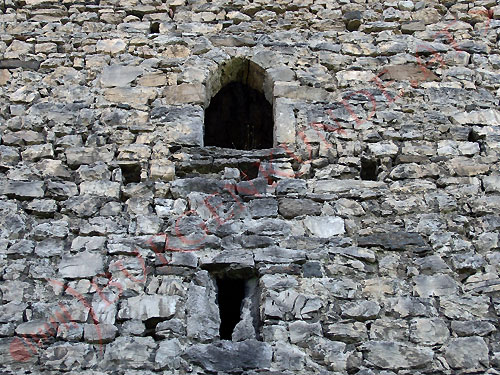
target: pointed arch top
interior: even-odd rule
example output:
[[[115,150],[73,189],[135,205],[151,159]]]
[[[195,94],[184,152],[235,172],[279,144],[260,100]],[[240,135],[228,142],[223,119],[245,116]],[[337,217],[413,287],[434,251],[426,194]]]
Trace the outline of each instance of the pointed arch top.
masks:
[[[206,87],[207,91],[205,107],[204,136],[204,144],[208,146],[216,146],[244,150],[265,149],[273,147],[274,137],[273,106],[272,85],[266,72],[262,67],[246,58],[236,57],[221,64],[207,82]]]
[[[249,59],[244,57],[235,57],[221,63],[215,72],[208,78],[206,86],[206,98],[205,109],[209,104],[211,99],[224,87],[230,83],[234,82],[238,82],[246,85],[253,89],[258,91],[263,94],[268,102],[273,105],[273,83],[271,78],[263,67]]]

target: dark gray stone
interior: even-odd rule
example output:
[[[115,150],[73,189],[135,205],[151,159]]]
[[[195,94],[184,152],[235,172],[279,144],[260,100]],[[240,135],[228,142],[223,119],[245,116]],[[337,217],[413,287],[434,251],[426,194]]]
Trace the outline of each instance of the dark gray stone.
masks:
[[[485,336],[491,333],[496,331],[496,327],[491,323],[487,321],[451,321],[451,329],[459,336]]]
[[[390,250],[413,250],[411,249],[419,250],[430,249],[430,248],[424,238],[419,233],[401,232],[391,232],[389,233],[379,233],[366,236],[358,237],[357,241],[359,246],[363,246],[370,247],[375,246],[384,248]]]
[[[23,182],[25,181],[9,181],[5,184],[0,186],[0,194],[3,194],[20,199],[24,199],[41,198],[44,196],[44,181]]]
[[[187,357],[194,362],[200,365],[208,371],[228,371],[256,369],[264,370],[269,369],[271,365],[272,351],[269,344],[253,340],[248,340],[241,342],[237,342],[223,341],[212,344],[200,344],[189,347],[186,352]]]
[[[287,219],[291,219],[298,216],[307,215],[317,215],[321,214],[322,204],[314,201],[310,199],[297,199],[283,198],[279,200],[279,213]]]
[[[278,213],[278,204],[276,199],[272,198],[264,198],[260,199],[254,199],[249,202],[249,211],[252,218],[276,217]]]
[[[40,67],[41,62],[33,60],[28,60],[24,61],[19,59],[2,59],[4,60],[0,60],[0,69],[14,69],[21,68],[25,69],[38,70]]]

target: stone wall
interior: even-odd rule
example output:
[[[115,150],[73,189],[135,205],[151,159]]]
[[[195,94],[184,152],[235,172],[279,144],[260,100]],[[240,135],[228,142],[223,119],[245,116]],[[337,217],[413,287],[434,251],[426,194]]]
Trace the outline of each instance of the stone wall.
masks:
[[[5,374],[228,374],[417,374],[500,373],[500,244],[500,102],[500,7],[495,0],[389,1],[357,0],[234,0],[96,0],[91,2],[60,0],[4,0],[0,2],[0,267],[0,373]],[[221,86],[243,78],[273,105],[274,121],[273,150],[241,151],[203,146],[204,112]],[[217,283],[220,278],[243,280],[246,286],[240,320],[230,341],[219,339],[220,316],[217,301]]]

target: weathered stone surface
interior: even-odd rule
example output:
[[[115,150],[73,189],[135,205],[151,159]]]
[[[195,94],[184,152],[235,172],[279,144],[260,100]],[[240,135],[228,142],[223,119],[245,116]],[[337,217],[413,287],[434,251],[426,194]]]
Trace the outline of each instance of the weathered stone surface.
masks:
[[[279,213],[284,217],[288,219],[303,215],[317,215],[321,214],[322,205],[318,202],[308,199],[294,199],[284,198],[279,200]]]
[[[104,90],[103,95],[106,100],[113,103],[125,104],[129,105],[134,108],[139,109],[147,109],[146,104],[151,103],[157,96],[157,91],[153,88],[124,87],[112,87]]]
[[[453,295],[458,289],[458,286],[455,280],[453,280],[450,276],[446,275],[438,275],[434,276],[417,276],[414,278],[415,284],[415,291],[420,297],[445,296]]]
[[[138,375],[231,373],[401,375],[416,374],[493,373],[500,369],[498,274],[500,263],[500,136],[498,31],[500,26],[500,7],[494,0],[460,1],[357,1],[293,0],[270,1],[140,0],[75,2],[54,0],[0,0],[0,342],[1,372],[98,375],[109,373]],[[245,284],[232,301],[236,327],[221,339],[226,301],[217,299],[220,285],[234,277]],[[223,147],[207,146],[234,133]],[[228,83],[242,90],[226,96]],[[51,326],[56,336],[37,331]]]
[[[52,145],[48,144],[44,144],[42,145],[35,145],[28,147],[23,151],[21,153],[22,159],[26,161],[36,161],[43,158],[54,158],[54,151]]]
[[[488,347],[483,339],[479,337],[469,337],[467,338],[460,338],[452,339],[450,343],[446,348],[445,357],[451,368],[456,369],[464,368],[466,369],[479,368],[483,367],[488,369],[489,365]]]
[[[98,51],[109,53],[113,55],[118,54],[122,52],[126,49],[126,42],[121,39],[107,39],[103,40],[98,41],[96,46]]]
[[[486,296],[464,296],[444,295],[440,300],[440,305],[445,316],[451,319],[473,319],[477,318],[481,319],[487,317],[489,306],[489,298]]]
[[[51,238],[42,241],[37,244],[35,248],[35,254],[41,257],[50,257],[58,255],[62,255],[64,251],[64,241]]]
[[[74,147],[70,148],[65,151],[68,165],[74,167],[84,164],[92,164],[96,162],[101,161],[105,163],[109,162],[114,158],[114,153],[111,147],[102,146],[104,147]]]
[[[118,313],[118,317],[122,319],[133,319],[146,320],[152,318],[171,318],[175,313],[178,300],[176,297],[172,296],[146,295],[134,297],[128,299],[126,304],[122,304],[122,306]]]
[[[409,341],[409,326],[407,321],[400,319],[378,319],[372,323],[370,329],[370,338],[373,340],[380,340],[397,341],[402,342]]]
[[[256,262],[281,263],[299,262],[306,260],[306,254],[304,251],[296,250],[292,250],[276,247],[269,247],[271,248],[260,249],[256,250],[254,258]]]
[[[200,104],[204,103],[205,99],[205,89],[203,85],[197,84],[186,84],[188,83],[174,86],[166,86],[163,92],[163,95],[167,104],[171,105],[192,103],[195,104]]]
[[[390,233],[379,233],[367,236],[358,237],[358,246],[379,246],[389,250],[406,250],[417,247],[418,248],[426,248],[428,247],[427,243],[421,235],[417,233],[399,232],[394,232]]]
[[[0,238],[5,239],[19,239],[21,235],[26,229],[26,225],[27,217],[24,212],[20,211],[18,206],[15,202],[0,201]]]
[[[385,67],[381,72],[381,79],[386,80],[407,80],[412,83],[416,83],[424,81],[437,81],[440,79],[432,71],[424,66],[420,66],[415,64],[407,64],[403,65],[390,65]],[[417,31],[420,25],[416,24],[407,24],[406,29],[404,30],[411,31],[409,30]]]
[[[17,322],[21,322],[23,318],[23,313],[27,306],[26,304],[19,302],[9,302],[0,306],[0,323]]]
[[[91,277],[102,272],[103,270],[103,260],[100,254],[85,251],[73,256],[71,255],[67,255],[63,257],[59,265],[59,272],[63,278],[78,278]]]
[[[204,368],[209,371],[233,371],[237,369],[241,369],[245,370],[252,369],[269,369],[271,365],[272,351],[270,346],[266,343],[259,342],[254,340],[249,340],[241,342],[222,341],[218,343],[210,344],[199,344],[188,348],[186,352],[188,357],[196,363],[200,364]]]
[[[368,333],[365,324],[360,322],[355,322],[353,323],[337,323],[330,325],[325,333],[325,336],[333,340],[349,343],[355,343],[362,342],[368,340]]]
[[[100,82],[103,87],[118,87],[127,86],[143,73],[143,69],[140,67],[134,66],[112,65],[104,68],[100,78]]]
[[[152,337],[118,337],[115,341],[107,345],[105,351],[103,361],[101,364],[102,367],[109,370],[113,370],[117,368],[146,369],[152,369],[154,362],[154,352],[157,346]]]
[[[252,218],[276,217],[278,213],[278,204],[276,199],[272,198],[263,198],[261,199],[256,199],[252,200],[249,204],[249,211]]]
[[[3,59],[1,60],[0,61],[0,69],[12,69],[21,68],[19,67],[26,69],[38,70],[40,66],[40,62],[38,61],[32,60],[10,59]]]
[[[484,178],[483,176],[483,181],[484,187],[486,192],[500,192],[500,176],[485,176]]]
[[[0,184],[0,194],[3,194],[21,199],[43,198],[44,194],[44,187],[45,185],[43,181],[26,182],[20,181],[7,181],[4,185]]]
[[[428,364],[433,360],[434,355],[431,349],[406,345],[406,344],[396,342],[380,341],[373,341],[364,344],[364,348],[366,351],[366,357],[369,362],[380,368],[393,370],[415,368],[423,367]]]
[[[66,341],[78,342],[82,340],[83,334],[83,325],[73,322],[69,323],[59,324],[57,332],[57,337]]]
[[[400,297],[398,298],[393,298],[389,300],[390,305],[392,310],[393,310],[402,317],[412,317],[419,316],[426,317],[437,316],[437,308],[434,304],[434,301],[430,298],[408,297]]]
[[[80,184],[80,195],[86,195],[103,196],[105,197],[119,199],[120,195],[120,183],[116,182],[106,181],[85,181]]]
[[[351,302],[344,304],[341,308],[343,316],[347,318],[351,318],[359,320],[375,319],[378,315],[380,311],[380,306],[376,302],[370,301],[363,301],[359,302]]]
[[[175,164],[167,160],[152,160],[150,170],[150,175],[152,179],[156,179],[164,181],[172,181],[175,176]]]
[[[165,340],[161,342],[155,356],[155,362],[160,368],[177,369],[180,367],[181,360],[182,348],[179,340],[175,338],[171,340]]]
[[[185,105],[183,106],[155,107],[151,112],[151,118],[154,122],[161,123],[165,128],[165,132],[166,138],[175,143],[183,145],[199,146],[203,145],[203,124],[204,112],[200,105]]]
[[[359,189],[371,189],[384,188],[385,186],[384,182],[374,181],[345,180],[320,180],[312,182],[312,188],[315,193],[337,193],[348,192],[352,190]]]
[[[212,339],[219,335],[220,318],[219,311],[216,301],[215,291],[209,286],[204,286],[191,284],[188,290],[187,333],[188,337],[192,337],[204,341]]]
[[[102,344],[110,342],[114,339],[116,335],[118,330],[116,326],[109,324],[85,324],[83,333],[85,342],[102,345]]]
[[[496,331],[496,327],[491,323],[487,321],[451,321],[451,327],[452,331],[456,333],[459,336],[485,336],[491,333]]]
[[[492,109],[486,109],[488,110],[475,111],[453,115],[451,119],[455,123],[462,125],[476,125],[474,124],[496,126],[500,125],[500,111]]]
[[[23,323],[16,327],[16,334],[20,335],[33,336],[55,336],[57,331],[57,323],[51,323],[44,321],[36,320],[38,321],[30,321]]]
[[[433,345],[446,343],[450,336],[448,327],[444,320],[436,318],[426,319],[428,318],[418,318],[420,319],[415,319],[410,322],[410,336],[411,340],[417,343],[425,345]]]
[[[314,236],[322,238],[329,238],[333,236],[345,233],[344,220],[338,217],[322,216],[318,217],[308,217],[304,220],[304,224],[308,231]]]

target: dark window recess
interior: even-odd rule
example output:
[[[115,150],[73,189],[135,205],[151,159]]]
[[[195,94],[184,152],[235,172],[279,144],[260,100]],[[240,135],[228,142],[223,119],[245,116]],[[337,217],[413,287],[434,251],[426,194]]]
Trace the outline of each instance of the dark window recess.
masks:
[[[240,82],[231,82],[221,89],[212,99],[210,105],[205,111],[205,127],[204,142],[205,146],[215,146],[243,150],[261,149],[272,148],[273,144],[273,120],[272,107],[263,94],[247,85]]]
[[[152,22],[150,26],[150,33],[153,34],[159,34],[160,30],[160,23],[158,22]]]
[[[220,314],[221,321],[220,330],[220,338],[223,340],[231,340],[234,328],[240,320],[242,303],[245,296],[245,280],[232,279],[228,278],[217,278],[217,285],[218,289],[217,298]]]
[[[377,180],[377,176],[378,164],[377,160],[365,159],[361,159],[361,167],[360,176],[362,180],[370,180],[375,181]]]
[[[257,178],[259,173],[260,164],[259,162],[255,162],[253,163],[241,163],[240,162],[239,167],[241,178],[243,180],[251,180]]]
[[[141,175],[142,169],[140,165],[138,164],[133,164],[129,165],[122,165],[120,166],[124,183],[125,184],[133,183],[137,183],[141,182]]]
[[[145,321],[144,320],[145,326],[145,336],[149,336],[155,338],[156,340],[156,326],[161,322],[167,320],[164,318],[151,318]]]

